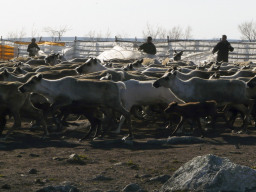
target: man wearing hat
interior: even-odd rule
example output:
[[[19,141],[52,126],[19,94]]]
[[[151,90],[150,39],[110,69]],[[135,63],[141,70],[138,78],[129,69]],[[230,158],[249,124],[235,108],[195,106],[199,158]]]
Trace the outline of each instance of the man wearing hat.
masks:
[[[212,52],[213,54],[218,51],[217,56],[217,62],[228,62],[228,58],[229,52],[230,51],[232,52],[234,49],[227,40],[227,36],[226,35],[222,35],[222,39],[221,40],[214,48]]]
[[[27,52],[29,52],[29,56],[32,57],[33,56],[34,57],[35,56],[37,51],[40,50],[39,46],[35,43],[36,41],[35,37],[34,39],[33,37],[31,41],[33,41],[28,45]]]
[[[147,39],[147,42],[139,46],[138,50],[141,50],[146,53],[149,54],[155,55],[156,53],[156,48],[154,44],[152,42],[152,37],[149,36]]]

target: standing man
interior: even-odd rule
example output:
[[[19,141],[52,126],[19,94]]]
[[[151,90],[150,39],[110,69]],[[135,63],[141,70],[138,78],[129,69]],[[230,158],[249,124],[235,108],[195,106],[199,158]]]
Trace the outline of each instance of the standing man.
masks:
[[[228,62],[228,58],[229,52],[230,51],[232,52],[234,49],[227,40],[227,36],[226,35],[222,35],[222,38],[220,42],[218,43],[217,44],[214,48],[212,52],[213,54],[218,51],[217,56],[217,62]]]
[[[36,54],[38,50],[40,50],[39,46],[35,43],[36,41],[36,39],[34,38],[32,38],[31,43],[28,45],[27,52],[29,52],[29,56],[32,57],[33,55],[33,58]]]
[[[155,55],[156,53],[156,48],[154,44],[152,42],[152,37],[148,36],[150,37],[147,37],[147,42],[139,46],[138,50],[141,50],[146,53],[149,54]]]

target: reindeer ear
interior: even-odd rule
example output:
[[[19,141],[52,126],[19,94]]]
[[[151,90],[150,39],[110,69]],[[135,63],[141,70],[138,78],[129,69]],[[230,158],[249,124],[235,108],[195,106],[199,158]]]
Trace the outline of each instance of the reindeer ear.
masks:
[[[95,57],[93,60],[94,64],[97,64],[97,59]]]
[[[36,76],[38,81],[40,81],[43,77],[43,75],[41,74],[37,74]]]
[[[171,73],[172,75],[176,75],[177,74],[176,70],[172,70]]]

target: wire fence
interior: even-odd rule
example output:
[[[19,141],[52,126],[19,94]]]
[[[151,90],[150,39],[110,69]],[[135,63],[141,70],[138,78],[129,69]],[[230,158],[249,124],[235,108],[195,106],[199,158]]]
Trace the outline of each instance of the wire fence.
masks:
[[[65,53],[68,59],[77,58],[94,57],[98,56],[105,51],[110,50],[115,46],[118,45],[127,49],[125,50],[137,50],[138,46],[145,42],[141,40],[137,40],[136,38],[133,40],[127,40],[124,38],[120,39],[116,38],[109,41],[103,40],[79,40],[60,42],[50,42],[46,41],[42,42],[38,42],[40,49],[47,54],[54,53]],[[204,59],[211,54],[211,50],[218,42],[218,40],[185,40],[155,39],[154,43],[157,49],[157,53],[156,55],[160,58],[173,57],[175,51],[184,51],[183,57],[188,58],[195,61],[199,61]],[[234,41],[230,41],[231,45],[234,47],[234,51],[230,53],[229,58],[230,61],[256,61],[256,42]],[[27,47],[29,42],[18,41],[0,40],[0,60],[8,60],[20,56],[28,56]]]

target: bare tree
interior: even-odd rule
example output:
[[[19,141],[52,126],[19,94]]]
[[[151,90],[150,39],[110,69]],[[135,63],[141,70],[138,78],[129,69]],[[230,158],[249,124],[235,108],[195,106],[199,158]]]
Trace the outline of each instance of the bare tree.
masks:
[[[253,20],[249,22],[244,22],[239,25],[238,24],[238,28],[242,36],[241,38],[245,40],[249,40],[250,42],[256,40],[256,24]]]
[[[174,27],[170,30],[169,30],[168,34],[171,40],[172,39],[176,39],[174,40],[178,39],[181,39],[183,36],[183,31],[181,27],[180,26],[176,26]]]
[[[34,24],[33,25],[31,31],[31,37],[39,37],[40,35],[38,29],[36,28]]]
[[[160,26],[159,31],[158,38],[161,39],[166,39],[167,37],[167,30],[161,27]]]
[[[186,29],[185,29],[183,38],[187,40],[192,38],[192,28],[189,26],[188,25]]]
[[[89,40],[94,41],[94,40],[96,36],[96,32],[92,30],[90,31],[86,34],[84,34],[86,35],[84,36],[89,38]]]
[[[150,23],[147,23],[146,28],[146,29],[142,31],[143,35],[143,36],[145,39],[149,36],[150,36],[154,39],[157,39],[160,33],[161,33],[165,30],[163,29],[162,28],[157,26],[156,28],[155,26],[148,24]]]
[[[111,33],[108,27],[107,31],[106,31],[104,36],[106,41],[111,37]]]
[[[13,32],[9,32],[7,35],[7,39],[10,39],[16,41],[21,41],[26,35],[24,28],[23,28],[19,31]]]
[[[183,29],[179,26],[175,26],[170,29],[171,30],[166,30],[165,28],[158,26],[153,26],[149,24],[146,25],[146,30],[143,30],[143,37],[145,38],[148,36],[150,36],[155,39],[165,39],[168,35],[170,39],[182,39],[180,38],[188,39],[192,37],[192,29],[189,25],[183,32]]]
[[[61,39],[66,32],[70,30],[71,29],[66,26],[60,26],[58,29],[50,27],[48,27],[44,28],[45,33],[46,32],[51,36],[52,40],[52,42],[55,38],[56,37],[58,41],[61,41]]]

